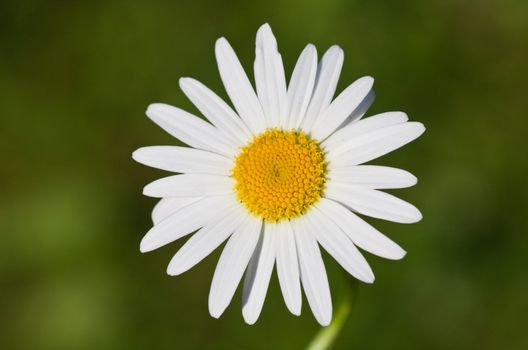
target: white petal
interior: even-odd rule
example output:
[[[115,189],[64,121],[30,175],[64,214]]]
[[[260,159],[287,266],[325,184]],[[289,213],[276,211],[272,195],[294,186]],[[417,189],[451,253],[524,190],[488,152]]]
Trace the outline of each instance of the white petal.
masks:
[[[228,135],[242,145],[251,140],[252,136],[251,132],[237,114],[233,111],[231,107],[212,91],[200,82],[191,78],[181,78],[179,81],[181,88],[185,94],[208,120],[220,130]]]
[[[326,139],[331,134],[360,106],[361,102],[365,99],[372,88],[374,81],[373,77],[367,76],[357,80],[346,88],[317,118],[312,130],[312,135],[315,139],[322,140]]]
[[[363,220],[342,205],[329,199],[323,198],[315,205],[319,209],[339,226],[357,246],[371,253],[384,258],[398,260],[404,257],[406,253],[402,248]]]
[[[230,142],[228,138],[224,137],[214,126],[191,114],[178,108],[165,104],[160,103],[150,104],[146,112],[147,116],[167,132],[176,138],[192,147],[209,151],[231,157],[237,152],[236,145]]]
[[[154,206],[152,213],[152,220],[155,225],[179,210],[188,205],[198,201],[202,197],[167,197],[162,199]]]
[[[256,87],[259,99],[264,112],[268,127],[275,127],[284,125],[287,115],[287,94],[284,70],[281,56],[277,48],[277,43],[269,25],[266,23],[259,28],[256,38],[256,57],[254,66]]]
[[[376,115],[375,115],[368,118],[351,123],[336,132],[323,142],[322,145],[328,152],[338,148],[343,144],[361,135],[389,126],[399,124],[406,122],[408,118],[406,114],[402,112],[388,112]]]
[[[194,234],[191,237],[180,249],[174,256],[168,265],[167,272],[170,275],[178,275],[190,269],[206,257],[220,245],[236,230],[247,215],[243,208],[239,205],[235,205],[223,217],[216,222],[210,222]]]
[[[371,89],[367,95],[362,101],[359,105],[342,124],[338,129],[348,125],[348,124],[358,120],[361,119],[368,110],[373,103],[376,97],[375,93],[373,89]]]
[[[287,91],[289,103],[289,116],[287,125],[287,129],[298,128],[302,122],[312,95],[317,71],[317,52],[315,46],[309,43],[302,52],[295,66]]]
[[[329,163],[334,167],[340,167],[361,164],[377,158],[393,151],[412,141],[420,136],[426,130],[422,123],[414,122],[408,122],[387,127],[362,135],[343,143],[340,147],[330,150],[327,155]]]
[[[330,136],[334,134],[338,131],[344,128],[361,119],[366,113],[373,103],[376,97],[375,92],[372,88],[367,95],[362,101],[346,119]]]
[[[310,132],[318,116],[329,106],[335,91],[340,74],[343,62],[343,50],[337,46],[331,46],[323,56],[318,68],[314,91],[307,111],[301,125],[301,129],[306,132]]]
[[[230,170],[233,166],[233,161],[230,159],[215,153],[187,147],[169,146],[152,146],[150,147],[141,147],[132,154],[133,159],[140,163],[156,168],[179,173],[195,173],[212,174],[230,176]]]
[[[216,41],[215,52],[218,66],[221,78],[224,84],[226,90],[232,102],[240,117],[254,134],[258,134],[266,129],[266,125],[264,115],[259,101],[241,64],[232,48],[225,38],[221,38]]]
[[[357,165],[359,166],[354,166],[330,169],[327,178],[338,183],[345,183],[351,185],[356,185],[367,188],[378,189],[392,189],[409,187],[415,185],[417,182],[417,178],[407,171],[395,168],[383,166],[365,165]]]
[[[402,223],[414,223],[420,221],[422,216],[418,209],[409,203],[387,193],[375,190],[340,184],[336,184],[330,181],[327,185],[325,192],[326,197],[342,203],[353,210],[361,214],[385,220]]]
[[[236,202],[233,196],[219,196],[217,197],[207,197],[186,206],[181,209],[160,222],[148,231],[142,240],[140,246],[140,251],[143,252],[151,251],[176,240],[196,230],[211,221],[215,221],[218,218],[223,216]],[[210,213],[205,216],[204,213]]]
[[[262,222],[259,218],[249,216],[247,221],[243,222],[233,234],[228,241],[217,264],[212,283],[209,296],[209,311],[212,317],[218,318],[225,310],[231,301],[233,296],[259,240]]]
[[[254,252],[249,264],[244,282],[243,295],[243,307],[242,311],[245,322],[249,324],[254,324],[257,320],[261,312],[267,291],[273,268],[275,260],[275,232],[271,232],[274,228],[273,224],[266,223],[257,247]]]
[[[262,108],[266,126],[267,128],[271,127],[274,123],[271,118],[270,114],[268,110],[270,106],[268,96],[268,92],[266,88],[265,74],[264,59],[262,50],[256,46],[255,53],[255,59],[253,68],[254,72],[255,85],[258,98]]]
[[[317,209],[310,211],[306,216],[306,220],[311,227],[316,239],[329,254],[349,273],[361,281],[368,283],[373,283],[374,279],[374,275],[368,263],[344,232],[332,221],[325,216]]]
[[[180,174],[162,178],[152,182],[144,187],[143,194],[152,197],[191,197],[214,196],[230,194],[234,192],[234,185],[232,177],[204,174]]]
[[[300,272],[303,287],[309,304],[316,319],[323,327],[330,323],[332,316],[332,304],[327,275],[318,245],[314,236],[305,223],[305,219],[302,217],[291,221],[294,232],[299,260]]]
[[[276,255],[277,273],[283,297],[290,312],[296,315],[300,315],[301,311],[302,297],[301,293],[298,260],[294,234],[289,221],[284,220],[277,224],[276,241]]]

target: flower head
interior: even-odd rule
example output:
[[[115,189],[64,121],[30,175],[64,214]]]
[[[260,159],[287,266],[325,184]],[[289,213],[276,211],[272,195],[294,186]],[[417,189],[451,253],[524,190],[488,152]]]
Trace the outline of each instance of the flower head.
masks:
[[[170,261],[167,272],[176,276],[191,268],[227,240],[215,271],[209,296],[209,312],[214,317],[219,317],[229,304],[245,271],[243,294],[243,315],[246,322],[253,325],[261,311],[274,265],[286,305],[293,314],[301,313],[301,283],[314,316],[321,325],[328,325],[333,314],[329,285],[319,246],[323,247],[346,271],[363,282],[372,283],[375,276],[358,248],[388,259],[401,259],[406,252],[356,214],[402,223],[418,222],[422,216],[414,206],[380,190],[409,187],[416,183],[416,178],[402,169],[362,164],[397,149],[421,135],[425,129],[421,123],[409,122],[405,112],[389,112],[361,119],[374,100],[373,78],[367,76],[356,80],[332,101],[343,62],[343,51],[335,45],[324,54],[319,64],[315,47],[310,44],[301,53],[288,85],[277,43],[269,25],[265,24],[257,31],[255,69],[256,93],[229,43],[223,37],[217,40],[215,51],[221,77],[235,110],[200,82],[190,78],[182,78],[179,83],[183,91],[210,123],[178,108],[163,104],[151,104],[146,114],[166,131],[191,147],[157,146],[140,148],[133,153],[133,158],[143,164],[179,174],[154,181],[144,188],[144,195],[161,198],[152,213],[154,225],[139,245],[142,252],[151,251],[196,231]]]

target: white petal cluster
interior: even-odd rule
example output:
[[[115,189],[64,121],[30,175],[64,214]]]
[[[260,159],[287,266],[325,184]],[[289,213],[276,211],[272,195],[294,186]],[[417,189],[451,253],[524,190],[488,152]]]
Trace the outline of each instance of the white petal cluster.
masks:
[[[248,324],[256,322],[262,309],[271,275],[275,266],[286,306],[295,316],[301,313],[301,284],[314,316],[321,325],[328,325],[332,317],[332,304],[329,284],[320,250],[320,245],[352,276],[367,283],[374,282],[373,272],[358,248],[387,259],[401,259],[405,254],[404,250],[361,218],[357,214],[400,223],[412,223],[421,220],[421,213],[413,205],[379,190],[403,188],[415,185],[417,178],[403,170],[383,166],[361,165],[405,145],[420,136],[426,130],[420,122],[409,122],[404,112],[388,112],[361,119],[374,100],[373,77],[366,76],[355,81],[334,98],[344,56],[340,47],[334,46],[327,50],[318,64],[316,48],[310,44],[301,52],[288,85],[276,40],[269,25],[265,24],[257,31],[254,70],[256,92],[231,46],[224,37],[217,40],[215,50],[220,75],[234,109],[203,84],[191,78],[182,78],[179,86],[209,122],[176,107],[157,103],[149,106],[146,113],[159,126],[190,147],[158,146],[140,148],[133,153],[133,158],[142,164],[176,173],[148,184],[143,191],[145,195],[161,199],[152,212],[153,227],[147,232],[140,245],[141,252],[151,251],[196,231],[170,261],[167,271],[170,275],[178,275],[191,268],[227,240],[214,274],[209,297],[209,310],[212,317],[219,317],[228,306],[244,274],[243,299],[243,317]],[[305,215],[298,218],[271,223],[254,216],[237,200],[231,170],[239,150],[259,134],[270,128],[303,131],[319,142],[329,166],[324,195]]]

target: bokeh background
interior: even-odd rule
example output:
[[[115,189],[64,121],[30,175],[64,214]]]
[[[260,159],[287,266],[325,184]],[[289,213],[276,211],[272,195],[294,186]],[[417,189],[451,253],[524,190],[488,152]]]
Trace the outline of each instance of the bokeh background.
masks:
[[[139,241],[151,225],[149,213],[156,200],[141,196],[141,186],[165,174],[132,162],[130,153],[139,146],[178,143],[144,117],[147,104],[162,101],[196,112],[178,88],[178,77],[194,76],[225,97],[214,59],[214,41],[226,35],[250,74],[254,55],[254,37],[259,24],[269,22],[277,36],[288,76],[305,43],[313,42],[321,55],[331,44],[338,44],[345,50],[345,62],[338,92],[361,75],[374,75],[377,99],[369,114],[400,109],[427,126],[425,136],[375,163],[406,168],[419,177],[418,186],[394,192],[423,210],[424,220],[412,226],[369,220],[409,251],[405,259],[394,263],[367,255],[377,277],[375,284],[360,286],[352,314],[336,344],[336,349],[528,349],[527,158],[528,2],[523,0],[487,1],[310,1],[99,1],[53,1],[3,0],[0,4],[0,349],[303,349],[318,329],[305,300],[301,318],[290,315],[283,304],[275,273],[259,323],[252,327],[243,324],[240,291],[219,321],[207,315],[207,294],[220,249],[180,278],[165,275],[166,264],[185,239],[148,254],[139,254]],[[336,309],[346,290],[347,278],[335,262],[325,256]]]

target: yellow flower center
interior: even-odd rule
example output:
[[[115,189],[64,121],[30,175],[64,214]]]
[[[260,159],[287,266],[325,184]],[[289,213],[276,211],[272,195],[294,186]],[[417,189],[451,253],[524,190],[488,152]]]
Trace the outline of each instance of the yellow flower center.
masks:
[[[322,195],[326,178],[326,164],[323,152],[317,143],[302,132],[288,131],[283,131],[276,129],[269,129],[254,138],[237,156],[232,173],[235,180],[235,188],[238,198],[250,212],[261,217],[266,221],[275,222],[300,216],[306,212],[309,207],[320,199]]]

